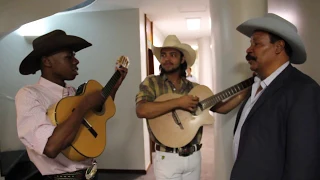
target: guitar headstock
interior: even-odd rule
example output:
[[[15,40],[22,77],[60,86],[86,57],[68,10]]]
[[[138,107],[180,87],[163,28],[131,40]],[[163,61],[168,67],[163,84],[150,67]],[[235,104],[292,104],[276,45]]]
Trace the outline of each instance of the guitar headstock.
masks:
[[[130,63],[129,60],[129,58],[125,56],[120,56],[116,62],[116,65],[119,69],[119,67],[123,67],[128,68]]]

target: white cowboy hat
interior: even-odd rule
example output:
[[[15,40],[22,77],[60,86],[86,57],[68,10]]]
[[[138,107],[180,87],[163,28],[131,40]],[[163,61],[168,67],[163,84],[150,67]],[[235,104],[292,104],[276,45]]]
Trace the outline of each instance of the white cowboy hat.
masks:
[[[196,54],[195,50],[193,50],[191,46],[187,44],[181,43],[179,39],[174,35],[168,35],[164,41],[163,46],[161,47],[158,47],[152,46],[153,55],[154,54],[157,58],[159,62],[161,58],[160,56],[162,48],[173,48],[178,50],[182,52],[184,56],[188,67],[191,67],[194,63],[196,58]]]
[[[261,30],[269,32],[274,34],[277,35],[282,38],[289,44],[292,49],[292,55],[290,58],[290,62],[294,64],[301,64],[305,62],[306,60],[306,54],[305,47],[299,35],[298,35],[296,26],[291,23],[288,21],[277,15],[272,13],[267,13],[264,17],[254,18],[246,21],[237,27],[236,29],[243,34],[249,37],[250,38],[252,34],[253,34],[255,30]]]

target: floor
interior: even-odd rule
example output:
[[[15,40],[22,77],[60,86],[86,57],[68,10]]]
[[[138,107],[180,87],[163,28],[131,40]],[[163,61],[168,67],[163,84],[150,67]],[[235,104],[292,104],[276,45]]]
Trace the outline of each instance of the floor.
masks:
[[[204,130],[203,134],[202,143],[203,145],[201,150],[202,156],[202,163],[201,180],[212,180],[213,178],[212,170],[211,170],[213,166],[213,126],[209,125],[205,126],[204,125]],[[152,164],[146,175],[128,174],[117,174],[113,173],[109,174],[99,174],[99,180],[155,180],[153,168]]]

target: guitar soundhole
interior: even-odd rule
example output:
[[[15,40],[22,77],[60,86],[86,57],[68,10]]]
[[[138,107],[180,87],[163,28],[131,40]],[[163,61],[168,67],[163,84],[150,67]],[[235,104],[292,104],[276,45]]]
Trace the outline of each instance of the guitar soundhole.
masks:
[[[103,111],[103,106],[99,106],[99,107],[95,109],[96,112],[101,113],[102,109]]]
[[[97,114],[103,114],[105,111],[105,106],[104,105],[102,106],[97,107],[99,108],[94,109],[94,112]]]

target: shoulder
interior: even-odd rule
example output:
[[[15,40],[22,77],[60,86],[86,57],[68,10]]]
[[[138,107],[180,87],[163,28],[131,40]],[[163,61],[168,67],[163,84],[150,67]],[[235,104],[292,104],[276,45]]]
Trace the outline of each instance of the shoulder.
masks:
[[[302,98],[306,98],[313,97],[314,100],[320,98],[320,87],[318,83],[313,79],[309,76],[302,72],[294,68],[287,78],[283,83],[283,88],[284,88],[282,92],[283,97],[288,97],[286,98],[290,99],[291,104],[297,101]]]
[[[289,79],[287,80],[287,84],[293,89],[298,89],[298,90],[307,88],[311,88],[320,90],[320,86],[319,85],[316,81],[306,74],[295,68],[294,68],[291,74]]]
[[[145,80],[152,79],[157,79],[158,76],[161,77],[158,75],[152,75],[154,74],[146,76]]]
[[[193,87],[200,85],[199,84],[195,82],[191,82]]]
[[[200,85],[199,84],[199,83],[192,81],[186,78],[185,80],[193,87]]]
[[[27,85],[19,89],[18,92],[17,92],[15,97],[16,101],[20,99],[27,99],[34,98],[38,97],[41,93],[40,88],[41,90],[41,86],[37,84],[33,84],[35,85]]]
[[[16,95],[16,96],[20,96],[33,94],[37,93],[38,90],[37,89],[36,85],[27,85],[19,89]]]

